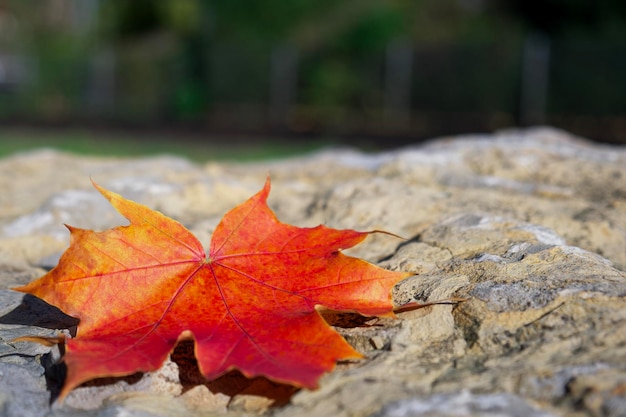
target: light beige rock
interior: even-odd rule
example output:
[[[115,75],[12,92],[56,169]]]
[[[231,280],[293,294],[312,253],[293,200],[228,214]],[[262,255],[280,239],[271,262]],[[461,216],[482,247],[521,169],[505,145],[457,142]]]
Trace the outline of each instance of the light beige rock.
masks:
[[[466,298],[464,302],[439,304],[399,313],[397,319],[369,319],[357,327],[337,329],[367,359],[339,364],[336,370],[322,378],[318,391],[297,391],[262,379],[248,380],[234,373],[208,383],[198,375],[191,346],[176,349],[172,360],[157,372],[78,387],[65,402],[48,409],[41,400],[47,396],[43,367],[48,350],[31,350],[24,345],[11,346],[6,339],[16,328],[2,321],[19,303],[0,306],[0,338],[5,350],[23,352],[19,364],[0,355],[0,372],[22,372],[16,383],[0,378],[0,386],[12,395],[0,395],[0,409],[8,416],[198,416],[229,415],[380,417],[411,416],[418,412],[429,416],[463,415],[554,416],[621,416],[625,407],[626,347],[626,149],[591,144],[553,129],[534,129],[436,140],[422,146],[369,155],[349,150],[331,150],[298,158],[250,164],[210,163],[202,166],[171,157],[128,160],[78,157],[45,150],[0,160],[0,289],[24,283],[45,271],[68,243],[63,223],[99,229],[124,223],[90,185],[89,175],[103,185],[172,216],[190,228],[206,246],[222,214],[260,189],[269,172],[273,180],[269,203],[282,221],[308,227],[323,223],[331,227],[389,231],[403,238],[374,233],[360,246],[347,252],[394,270],[409,271],[416,274],[396,286],[392,295],[396,304]],[[21,324],[19,332],[28,331],[31,325]]]

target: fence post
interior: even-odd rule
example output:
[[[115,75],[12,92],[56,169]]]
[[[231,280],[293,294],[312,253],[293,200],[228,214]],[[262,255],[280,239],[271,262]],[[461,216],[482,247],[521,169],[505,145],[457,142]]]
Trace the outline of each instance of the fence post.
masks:
[[[101,116],[110,112],[115,108],[116,94],[116,75],[115,73],[117,64],[115,52],[111,46],[98,49],[91,55],[89,65],[89,75],[88,83],[85,90],[85,95],[88,111],[95,115]]]
[[[270,57],[269,104],[269,119],[271,124],[277,127],[283,128],[287,128],[290,120],[290,112],[296,97],[298,62],[298,51],[293,45],[281,44],[272,48]]]
[[[547,101],[549,85],[550,56],[551,50],[550,39],[544,34],[537,32],[531,32],[527,37],[523,45],[522,66],[520,100],[520,110],[519,121],[521,126],[544,124],[546,121]]]
[[[411,91],[413,59],[413,49],[410,43],[402,39],[398,39],[390,42],[387,46],[385,57],[384,88],[384,123],[386,127],[401,130],[410,127],[411,117]]]

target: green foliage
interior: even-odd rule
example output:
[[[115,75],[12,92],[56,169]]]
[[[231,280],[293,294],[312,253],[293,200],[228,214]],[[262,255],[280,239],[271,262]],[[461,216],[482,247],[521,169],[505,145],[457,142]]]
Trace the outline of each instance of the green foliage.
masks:
[[[329,118],[338,117],[339,109],[364,110],[383,106],[386,47],[396,39],[415,45],[412,100],[414,110],[449,111],[503,110],[516,113],[523,39],[532,29],[547,32],[554,45],[567,41],[590,42],[602,41],[618,52],[626,43],[626,2],[619,0],[592,1],[586,0],[162,0],[109,0],[97,2],[101,7],[89,23],[68,12],[71,7],[82,8],[88,2],[41,0],[38,8],[22,0],[7,0],[5,10],[13,14],[18,25],[0,26],[0,53],[23,53],[33,65],[32,77],[13,95],[0,96],[0,119],[26,114],[34,120],[68,120],[92,111],[85,105],[93,79],[94,59],[100,51],[108,51],[114,62],[111,102],[100,114],[126,121],[150,122],[155,120],[202,121],[214,109],[267,106],[272,97],[269,82],[274,48],[288,46],[298,53],[296,106],[329,108]],[[575,54],[554,52],[551,86],[559,94],[548,106],[566,111],[581,111],[590,103],[602,109],[624,109],[621,75],[624,64],[623,53],[610,58],[611,52],[590,52],[583,49],[578,60]],[[586,75],[603,72],[594,63],[607,60],[605,77]],[[566,57],[566,64],[555,63],[559,56]],[[580,101],[578,86],[588,99]],[[16,28],[13,33],[2,28]]]
[[[101,13],[101,28],[103,36],[115,39],[126,39],[162,31],[171,31],[180,36],[192,35],[202,30],[202,4],[197,0],[163,0],[159,1],[143,0],[128,1],[124,0],[109,0],[103,3]]]

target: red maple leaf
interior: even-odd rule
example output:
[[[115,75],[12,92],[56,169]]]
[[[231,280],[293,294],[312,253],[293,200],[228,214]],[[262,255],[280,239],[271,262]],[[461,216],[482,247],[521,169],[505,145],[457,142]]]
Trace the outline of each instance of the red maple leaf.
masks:
[[[61,398],[83,382],[98,377],[127,375],[140,371],[157,370],[180,339],[191,337],[195,342],[195,352],[201,373],[208,379],[213,379],[236,367],[247,377],[263,375],[273,380],[309,388],[316,387],[320,376],[333,368],[336,360],[362,357],[323,320],[317,309],[358,312],[364,315],[394,315],[389,293],[393,285],[410,274],[388,271],[340,252],[362,241],[369,233],[332,229],[321,225],[313,228],[299,228],[279,222],[266,203],[270,187],[269,178],[263,190],[228,213],[214,231],[208,257],[199,241],[181,224],[157,212],[94,184],[116,209],[130,221],[130,225],[99,232],[70,227],[71,243],[55,268],[39,279],[17,290],[35,295],[80,320],[76,337],[67,340],[65,358],[68,371]]]

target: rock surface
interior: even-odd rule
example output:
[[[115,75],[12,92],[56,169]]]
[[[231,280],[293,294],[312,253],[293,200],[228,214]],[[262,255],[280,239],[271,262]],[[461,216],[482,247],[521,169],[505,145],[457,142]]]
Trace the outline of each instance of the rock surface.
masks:
[[[594,145],[556,130],[536,129],[486,135],[438,139],[426,145],[376,155],[347,150],[332,150],[298,158],[251,164],[211,163],[201,166],[173,157],[142,159],[112,159],[81,157],[45,150],[0,159],[0,416],[242,416],[246,415],[297,416],[598,416],[626,416],[626,149]],[[53,266],[68,243],[64,223],[79,227],[101,229],[125,223],[90,185],[90,177],[102,185],[178,219],[208,246],[212,230],[225,212],[260,189],[269,171],[273,185],[269,203],[281,220],[300,226],[324,225],[363,230],[381,229],[406,237],[403,241],[384,235],[375,235],[350,253],[389,268],[417,274],[396,286],[393,296],[396,303],[466,297],[460,304],[441,304],[398,314],[398,320],[370,320],[363,326],[337,329],[368,358],[356,363],[343,363],[323,378],[317,391],[300,391],[259,378],[250,381],[233,372],[208,383],[197,373],[191,346],[182,344],[158,372],[94,381],[74,390],[63,403],[50,403],[63,377],[56,349],[12,340],[21,335],[54,335],[60,328],[70,332],[75,322],[36,299],[9,290],[36,278]]]

